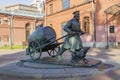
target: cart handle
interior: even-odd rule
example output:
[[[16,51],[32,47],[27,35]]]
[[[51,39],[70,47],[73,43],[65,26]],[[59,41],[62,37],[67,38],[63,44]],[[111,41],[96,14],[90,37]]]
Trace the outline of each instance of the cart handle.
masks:
[[[43,48],[44,46],[51,44],[61,39],[64,38],[70,35],[71,35],[71,34],[66,34],[66,35],[60,38],[56,39],[56,40],[43,45]],[[86,32],[85,33],[76,32],[72,34],[79,34],[80,35],[86,34]],[[51,39],[55,37],[52,37]],[[73,35],[72,36],[73,36]]]
[[[54,38],[56,37],[53,37],[45,41],[45,43],[48,41],[53,39]]]
[[[72,35],[71,34],[67,34],[64,36],[60,38],[59,38],[56,40],[54,42],[66,37],[69,36],[69,35],[74,36],[76,34],[83,35],[84,34],[88,34],[86,32],[82,33],[78,32],[73,33]]]

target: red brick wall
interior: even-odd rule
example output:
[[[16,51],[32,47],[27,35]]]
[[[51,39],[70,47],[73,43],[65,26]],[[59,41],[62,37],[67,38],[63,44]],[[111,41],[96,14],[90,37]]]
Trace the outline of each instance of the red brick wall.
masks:
[[[13,20],[12,24],[13,26],[12,33],[13,37],[12,35],[13,39],[13,43],[16,45],[21,45],[22,43],[22,41],[26,41],[26,28],[25,27],[28,22],[30,26],[31,31],[30,29],[30,33],[32,33],[35,29],[34,24],[35,26],[35,18],[27,17],[18,16],[14,16],[12,22]],[[7,22],[7,21],[4,20],[5,17],[8,18],[8,16],[4,14],[0,14],[0,18],[2,18],[3,22],[4,23],[0,24],[0,37],[2,38],[2,42],[0,42],[0,45],[7,44],[9,44],[9,42],[7,42],[7,37],[10,37],[10,27]],[[36,21],[37,19],[36,26],[42,24],[43,24],[43,19],[37,18]]]
[[[80,10],[80,19],[82,30],[83,28],[83,18],[87,16],[90,18],[90,33],[89,35],[85,35],[86,39],[84,37],[83,40],[86,41],[92,41],[92,35],[94,34],[92,30],[93,29],[92,24],[92,12],[91,3],[81,4],[84,3],[83,0],[69,0],[71,1],[70,4],[70,8],[65,10],[62,10],[62,3],[61,1],[63,0],[52,0],[48,2],[47,2],[46,6],[47,12],[47,21],[46,19],[47,25],[53,24],[52,25],[52,26],[55,30],[57,34],[57,37],[61,37],[61,25],[62,23],[67,21],[73,17],[72,13],[77,10]],[[94,25],[95,29],[96,33],[95,32],[96,41],[99,42],[106,42],[106,16],[104,11],[109,7],[120,2],[120,0],[95,0],[94,6],[95,8],[95,27]],[[120,22],[117,21],[120,21],[120,19],[116,19],[116,24],[114,24],[116,28],[115,30],[117,31],[115,33],[117,41],[120,41],[120,36],[119,38],[118,33],[120,34],[120,30],[118,31],[118,30],[120,26]],[[50,14],[50,12],[49,5],[52,4],[53,2],[53,14]],[[112,17],[109,14],[108,18]],[[111,25],[109,24],[108,24],[109,26]]]
[[[79,6],[77,6],[78,4],[81,5],[79,4],[83,1],[81,0],[73,0],[75,1],[71,0],[71,5],[69,5],[73,8],[65,10],[63,12],[62,8],[62,4],[61,0],[55,0],[52,2],[52,1],[47,3],[47,13],[48,17],[47,15],[47,21],[46,19],[47,25],[51,26],[49,25],[52,24],[54,29],[55,29],[55,30],[57,34],[57,38],[61,37],[62,36],[61,33],[61,28],[62,30],[61,24],[68,21],[69,20],[73,17],[73,14],[72,13],[77,10],[81,11],[80,12],[80,17],[81,27],[83,30],[83,21],[82,23],[83,18],[87,16],[90,17],[90,22],[91,24],[91,3],[88,3],[84,5]],[[50,11],[49,8],[49,4],[52,4],[53,3],[54,6],[53,5],[53,14],[50,14],[49,11]],[[90,24],[90,32],[91,30],[90,34],[92,34],[92,25]],[[58,5],[60,6],[55,6],[57,4],[57,5]],[[55,12],[56,10],[57,8],[57,12]],[[91,39],[88,40],[91,41]],[[56,3],[55,5],[54,3]]]

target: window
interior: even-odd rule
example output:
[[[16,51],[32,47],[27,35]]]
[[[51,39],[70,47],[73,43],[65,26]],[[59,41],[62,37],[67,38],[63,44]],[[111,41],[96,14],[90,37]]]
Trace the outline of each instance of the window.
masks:
[[[0,42],[2,42],[1,36],[0,38]]]
[[[54,13],[53,12],[53,4],[50,4],[50,14]]]
[[[88,2],[93,0],[84,0],[84,2]]]
[[[109,32],[112,33],[114,33],[114,26],[110,26],[109,28]]]
[[[11,19],[9,15],[8,19],[9,20],[7,21],[9,26],[11,23]]]
[[[83,0],[84,4],[85,3],[92,1],[93,0]],[[93,1],[94,3],[94,0]]]
[[[65,22],[61,24],[61,35],[63,36],[67,34],[63,29],[67,22]]]
[[[70,0],[62,0],[62,4],[63,10],[69,8],[70,6]]]
[[[10,42],[11,41],[10,37],[7,37],[7,42]]]
[[[30,29],[31,31],[30,24],[28,22],[25,27],[26,29],[26,41],[27,41],[30,34]]]
[[[89,19],[89,17],[84,17],[84,31],[88,33],[89,33],[90,24]]]
[[[0,24],[2,24],[2,18],[0,18]]]

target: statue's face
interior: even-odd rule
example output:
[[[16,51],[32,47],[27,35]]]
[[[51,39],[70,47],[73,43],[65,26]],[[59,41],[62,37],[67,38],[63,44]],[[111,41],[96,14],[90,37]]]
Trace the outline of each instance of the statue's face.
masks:
[[[75,19],[79,20],[80,19],[79,14],[80,13],[75,13],[74,15]]]

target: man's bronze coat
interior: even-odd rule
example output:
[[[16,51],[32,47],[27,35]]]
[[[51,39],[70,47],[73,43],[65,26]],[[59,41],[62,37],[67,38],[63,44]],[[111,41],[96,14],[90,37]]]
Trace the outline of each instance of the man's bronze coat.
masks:
[[[67,49],[74,49],[74,50],[82,48],[82,42],[80,38],[80,35],[78,34],[74,34],[77,32],[83,33],[81,29],[80,28],[80,22],[74,18],[69,21],[68,22],[64,27],[64,31],[65,31],[69,34],[68,38],[67,36],[63,45],[64,48]]]

